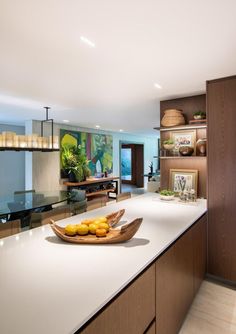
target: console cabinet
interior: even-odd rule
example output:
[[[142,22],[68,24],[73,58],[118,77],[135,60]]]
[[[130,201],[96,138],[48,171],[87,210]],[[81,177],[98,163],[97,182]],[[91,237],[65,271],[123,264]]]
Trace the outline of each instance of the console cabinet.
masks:
[[[206,215],[204,215],[162,255],[147,269],[137,278],[84,328],[80,333],[85,334],[155,334],[177,334],[181,326],[186,314],[205,275],[206,269]]]

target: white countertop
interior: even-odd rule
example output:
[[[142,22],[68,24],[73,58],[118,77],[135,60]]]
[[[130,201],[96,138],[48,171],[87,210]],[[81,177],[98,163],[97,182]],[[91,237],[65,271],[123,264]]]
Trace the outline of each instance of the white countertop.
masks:
[[[169,203],[161,201],[158,194],[149,193],[140,196],[60,221],[61,225],[78,222],[84,218],[104,215],[125,208],[126,212],[121,221],[130,221],[138,217],[143,217],[143,223],[134,238],[126,243],[110,245],[82,245],[70,244],[63,242],[56,237],[48,225],[10,237],[0,240],[0,334],[64,334],[73,333],[79,328],[110,300],[173,242],[206,211],[206,200],[201,200],[192,204],[183,204],[176,201]]]

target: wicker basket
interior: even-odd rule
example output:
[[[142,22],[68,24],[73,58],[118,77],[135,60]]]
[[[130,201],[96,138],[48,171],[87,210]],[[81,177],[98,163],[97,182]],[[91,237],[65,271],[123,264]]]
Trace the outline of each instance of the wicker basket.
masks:
[[[176,109],[169,109],[164,111],[164,115],[161,121],[161,125],[165,127],[176,126],[180,125],[184,125],[185,124],[185,120],[183,116],[181,111]]]

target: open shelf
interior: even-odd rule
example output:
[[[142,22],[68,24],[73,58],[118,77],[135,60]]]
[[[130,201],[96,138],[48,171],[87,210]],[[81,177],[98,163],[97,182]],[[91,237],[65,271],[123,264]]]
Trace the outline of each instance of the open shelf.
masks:
[[[94,196],[94,195],[106,193],[110,192],[114,192],[117,190],[114,188],[110,188],[112,189],[107,189],[96,191],[90,193],[86,193],[86,197]]]
[[[202,159],[204,159],[207,157],[205,156],[160,156],[160,159],[200,159],[198,158]]]
[[[207,128],[207,124],[194,124],[196,125],[191,124],[187,124],[187,125],[176,126],[170,127],[157,127],[153,128],[156,130],[160,130],[162,132],[167,131],[178,130],[199,129],[205,129]]]

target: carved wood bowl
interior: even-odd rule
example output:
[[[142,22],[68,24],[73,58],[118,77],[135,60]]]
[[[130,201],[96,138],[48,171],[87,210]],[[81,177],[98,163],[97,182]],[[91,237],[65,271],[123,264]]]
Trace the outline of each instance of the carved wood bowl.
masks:
[[[89,234],[84,236],[78,235],[73,236],[69,236],[65,234],[65,228],[59,226],[51,219],[51,227],[54,233],[61,239],[65,241],[70,243],[85,244],[108,244],[124,242],[130,240],[135,234],[138,230],[142,222],[143,218],[138,218],[130,223],[123,225],[119,230],[112,227],[119,222],[125,211],[124,209],[119,211],[111,214],[107,216],[108,222],[111,227],[109,231],[106,236],[102,237],[98,237],[95,235]]]

